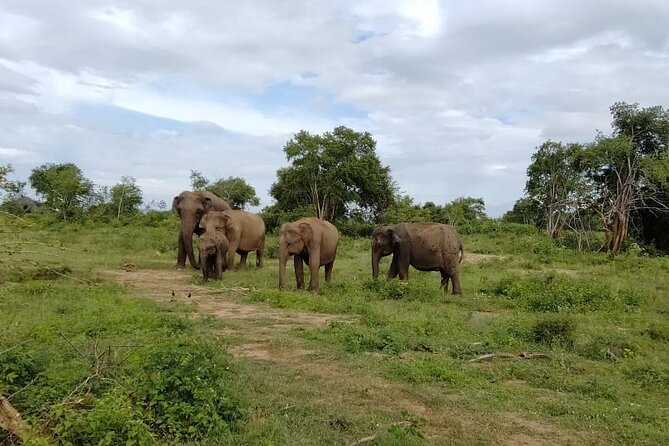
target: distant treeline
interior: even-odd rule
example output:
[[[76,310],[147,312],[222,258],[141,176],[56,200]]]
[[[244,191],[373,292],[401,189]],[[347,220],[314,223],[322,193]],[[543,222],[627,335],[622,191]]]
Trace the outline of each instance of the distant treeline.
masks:
[[[652,250],[669,252],[669,112],[660,106],[643,108],[636,104],[616,103],[611,107],[613,131],[611,135],[597,134],[593,142],[588,144],[547,141],[537,147],[527,171],[526,193],[500,221],[488,219],[483,198],[461,197],[443,205],[430,202],[419,204],[402,193],[390,174],[390,167],[382,165],[376,153],[376,142],[368,132],[361,133],[342,126],[318,136],[302,130],[282,147],[290,166],[277,169],[277,178],[269,190],[274,203],[262,209],[261,214],[269,231],[275,231],[282,223],[304,216],[315,216],[333,221],[344,235],[368,236],[376,224],[427,221],[453,224],[463,233],[522,229],[509,223],[528,225],[545,230],[548,237],[579,249],[605,249],[617,255],[630,243],[628,236]],[[165,201],[144,203],[141,189],[132,176],[125,176],[113,187],[94,185],[75,164],[42,164],[33,169],[28,181],[40,201],[32,200],[25,192],[27,182],[8,180],[12,165],[0,166],[1,210],[16,215],[39,212],[56,221],[101,220],[108,221],[128,219],[151,211],[169,211]],[[242,209],[260,205],[255,189],[242,178],[232,176],[211,181],[197,171],[191,171],[190,180],[192,190],[208,190],[228,201],[233,208]]]

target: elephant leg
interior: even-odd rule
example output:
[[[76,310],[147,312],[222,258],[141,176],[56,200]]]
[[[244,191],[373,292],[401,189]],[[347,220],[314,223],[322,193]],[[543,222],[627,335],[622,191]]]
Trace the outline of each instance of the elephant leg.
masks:
[[[400,280],[408,280],[409,272],[409,261],[405,259],[402,259],[398,260],[398,272]]]
[[[443,288],[444,292],[447,292],[448,290],[449,276],[445,270],[440,270],[441,276],[442,277],[441,282],[441,287]]]
[[[223,265],[223,257],[225,253],[221,252],[221,250],[217,250],[216,255],[215,269],[214,278],[218,280],[222,279]]]
[[[229,240],[228,255],[228,260],[227,258],[228,265],[228,269],[232,270],[234,266],[234,261],[235,255],[239,246],[239,240]]]
[[[388,279],[392,279],[398,276],[398,263],[395,255],[394,254],[387,275]]]
[[[463,293],[461,292],[460,275],[459,270],[457,266],[453,266],[449,268],[448,273],[451,279],[452,283],[452,293],[455,295],[460,295]]]
[[[298,255],[294,255],[294,267],[296,279],[296,285],[297,289],[304,289],[304,272],[303,259]]]
[[[185,268],[186,254],[185,248],[182,236],[180,232],[178,239],[178,251],[177,262],[175,266],[176,269],[181,269]]]
[[[318,275],[320,264],[320,250],[314,250],[309,253],[310,261],[309,259],[310,277],[310,282],[309,291],[314,292],[319,292],[319,273]]]
[[[325,270],[325,281],[329,283],[331,280],[334,262],[334,259],[332,262],[328,263],[324,266]]]
[[[247,269],[248,266],[247,261],[248,252],[242,252],[240,255],[240,261],[239,265],[241,269]]]
[[[256,251],[256,267],[258,268],[262,268],[264,263],[264,256],[265,240],[264,235],[260,245],[260,246]]]

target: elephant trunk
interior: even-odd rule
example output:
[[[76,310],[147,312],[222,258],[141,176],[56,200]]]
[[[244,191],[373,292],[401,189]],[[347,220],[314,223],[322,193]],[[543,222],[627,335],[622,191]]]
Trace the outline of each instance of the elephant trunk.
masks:
[[[282,290],[285,288],[285,281],[286,265],[288,257],[288,253],[286,248],[280,247],[279,271],[279,289]]]
[[[193,248],[192,236],[194,232],[197,223],[190,223],[182,222],[181,233],[182,242],[186,253],[188,257],[189,261],[193,268],[200,269],[200,266],[198,260],[195,256]]]
[[[372,271],[373,279],[377,279],[379,274],[379,267],[380,257],[381,257],[380,253],[373,250],[372,253]]]

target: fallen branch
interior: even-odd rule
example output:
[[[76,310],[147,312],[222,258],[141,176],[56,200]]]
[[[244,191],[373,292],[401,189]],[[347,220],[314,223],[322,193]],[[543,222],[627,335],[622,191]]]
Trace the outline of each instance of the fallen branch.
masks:
[[[22,438],[22,420],[20,415],[17,411],[4,396],[0,395],[0,427],[18,438]]]
[[[497,353],[485,354],[475,358],[469,360],[468,362],[472,363],[476,362],[491,361],[497,359],[522,360],[526,360],[544,358],[550,357],[546,354],[540,353],[532,353],[522,352],[517,354],[509,353]]]
[[[42,266],[46,269],[56,274],[69,279],[72,280],[77,281],[83,284],[87,284],[88,283],[82,280],[68,275],[60,272],[54,269],[47,266]]]
[[[32,380],[21,388],[16,391],[12,394],[7,397],[7,400],[11,400],[14,397],[21,392],[25,390],[33,384],[39,379],[42,374],[43,373],[38,373]]]
[[[2,351],[0,351],[0,355],[4,354],[26,343],[30,341],[29,340],[25,340],[20,343],[6,349]]]
[[[255,288],[251,287],[250,288],[246,287],[226,287],[208,288],[196,286],[192,287],[197,291],[201,291],[212,294],[221,294],[225,293],[232,292],[243,294],[248,292],[255,291]]]

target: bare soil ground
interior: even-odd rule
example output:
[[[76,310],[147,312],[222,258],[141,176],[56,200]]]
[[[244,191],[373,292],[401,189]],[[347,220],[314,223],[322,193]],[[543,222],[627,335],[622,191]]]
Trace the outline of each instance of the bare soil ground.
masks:
[[[118,283],[128,285],[137,295],[163,302],[178,301],[196,303],[195,316],[214,316],[226,321],[225,335],[231,340],[230,353],[244,361],[260,361],[263,366],[272,368],[279,375],[291,370],[303,378],[299,384],[305,386],[304,395],[316,411],[332,403],[333,399],[359,412],[371,410],[414,414],[425,420],[421,429],[430,441],[438,444],[449,443],[449,438],[463,438],[463,432],[481,432],[477,434],[465,434],[473,443],[482,444],[541,446],[588,443],[585,434],[567,430],[548,423],[529,420],[516,413],[499,414],[492,419],[483,414],[468,413],[458,408],[457,401],[467,397],[455,391],[450,393],[424,385],[413,385],[391,382],[359,366],[338,360],[331,352],[314,350],[296,336],[290,336],[290,331],[300,328],[326,327],[331,320],[356,322],[344,316],[273,308],[266,304],[241,302],[234,295],[251,291],[243,288],[210,288],[191,284],[192,273],[187,271],[140,270],[104,270],[101,275]],[[466,262],[481,261],[498,256],[469,253]],[[370,360],[385,360],[370,355]],[[513,382],[514,386],[525,385],[521,382]],[[327,390],[339,389],[335,395]]]

